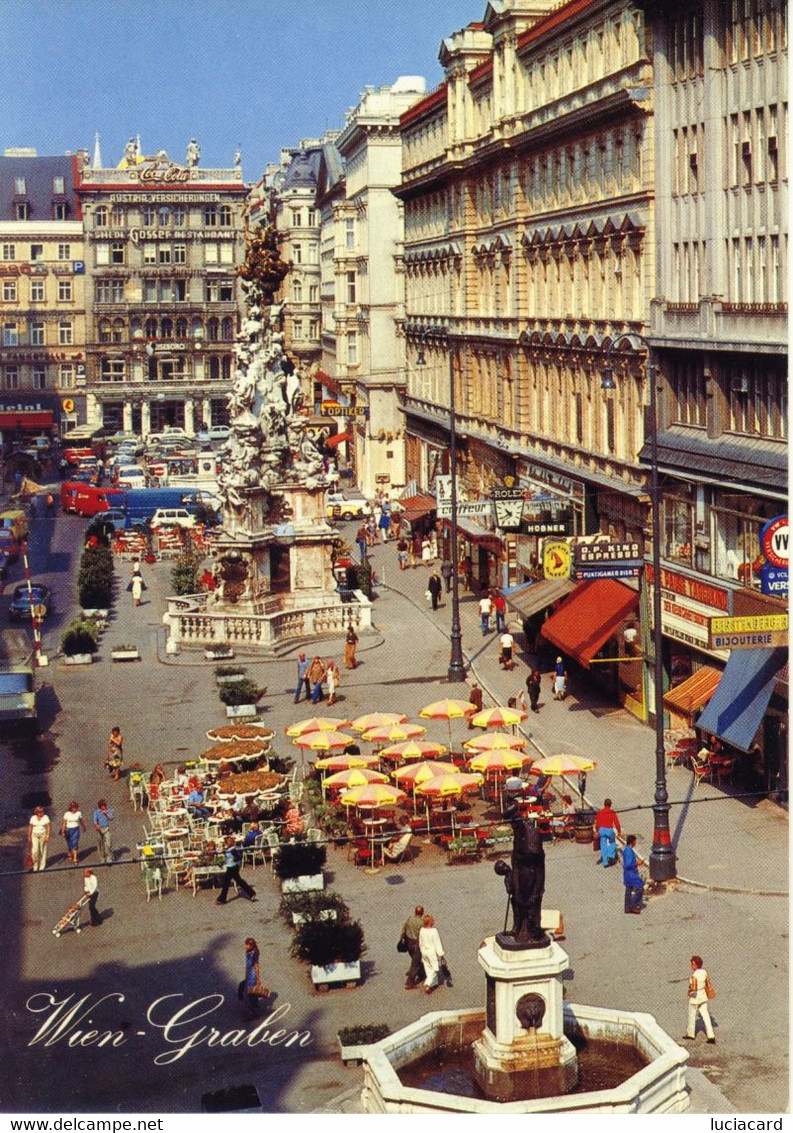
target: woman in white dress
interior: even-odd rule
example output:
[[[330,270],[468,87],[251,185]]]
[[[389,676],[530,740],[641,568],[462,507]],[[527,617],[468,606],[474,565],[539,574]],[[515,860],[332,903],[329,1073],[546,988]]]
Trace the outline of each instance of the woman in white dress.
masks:
[[[444,951],[441,939],[433,918],[430,914],[426,914],[423,919],[422,926],[419,932],[419,948],[425,971],[425,994],[431,994],[432,990],[437,986],[441,963],[444,961]]]

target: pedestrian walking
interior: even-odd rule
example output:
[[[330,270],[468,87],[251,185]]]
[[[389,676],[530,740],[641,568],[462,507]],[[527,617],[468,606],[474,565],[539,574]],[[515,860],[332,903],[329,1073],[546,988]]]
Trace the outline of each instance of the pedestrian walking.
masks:
[[[539,712],[539,699],[541,688],[541,679],[539,671],[533,668],[526,680],[526,685],[532,712]]]
[[[260,951],[255,938],[249,937],[244,940],[245,956],[245,975],[238,988],[238,999],[241,1000],[245,997],[249,1011],[254,1015],[258,1014],[258,999],[267,989],[263,988],[261,981],[260,966]]]
[[[474,727],[472,720],[474,715],[482,710],[483,704],[483,691],[475,680],[470,687],[468,699],[470,703],[474,705],[474,709],[466,713],[468,720],[468,727],[471,731]]]
[[[433,561],[431,543],[429,537],[425,536],[422,540],[421,545],[421,562],[429,568],[431,568]]]
[[[557,656],[555,664],[555,669],[553,683],[553,695],[555,700],[564,700],[566,695],[567,687],[567,675],[562,656]]]
[[[638,868],[644,862],[638,856],[635,850],[636,836],[631,834],[627,836],[625,846],[623,850],[623,882],[625,889],[625,895],[624,912],[638,915],[641,911],[643,896],[644,883]]]
[[[499,590],[492,592],[493,608],[495,612],[496,626],[496,632],[503,633],[506,627],[506,600]]]
[[[45,500],[45,517],[55,517],[55,500],[52,492],[47,492]]]
[[[513,651],[514,647],[514,637],[505,627],[500,636],[499,641],[500,650],[499,657],[499,662],[505,670],[510,670],[514,669]]]
[[[110,733],[107,747],[105,764],[113,780],[116,781],[120,778],[123,761],[123,738],[119,726],[113,726]]]
[[[473,590],[473,574],[472,576],[473,566],[470,555],[464,555],[459,562],[459,570],[465,590],[469,592]]]
[[[326,671],[325,666],[322,660],[319,656],[315,656],[310,663],[307,675],[312,690],[311,695],[311,702],[315,704],[319,702],[322,698],[322,686],[326,676]]]
[[[242,849],[237,846],[233,834],[225,837],[224,850],[225,871],[220,894],[215,903],[226,904],[228,891],[232,881],[245,893],[250,901],[257,901],[256,891],[240,876],[239,870],[242,860]]]
[[[480,623],[483,636],[490,632],[490,618],[492,610],[492,598],[488,592],[479,601],[478,606],[480,617]]]
[[[610,798],[605,798],[603,807],[597,813],[593,827],[595,835],[599,838],[600,860],[605,869],[616,863],[617,855],[616,836],[621,836],[621,828],[618,815],[612,808],[612,802]]]
[[[708,1005],[709,999],[714,998],[715,994],[707,972],[704,968],[702,958],[698,955],[693,955],[690,960],[690,965],[692,973],[688,987],[688,1017],[687,1030],[683,1037],[684,1041],[694,1041],[696,1037],[697,1015],[702,1018],[708,1043],[712,1045],[716,1042]]]
[[[360,561],[362,564],[366,562],[367,540],[367,530],[365,522],[359,528],[356,534],[356,543],[359,549]]]
[[[381,542],[385,544],[388,540],[390,536],[391,520],[389,512],[384,510],[381,514],[378,523],[380,534]]]
[[[408,553],[409,547],[408,542],[405,538],[400,538],[397,543],[397,560],[400,571],[407,569],[408,563]]]
[[[98,927],[102,922],[97,910],[98,894],[98,879],[91,868],[87,868],[83,870],[84,884],[83,886],[84,894],[88,896],[88,906],[90,917],[90,923],[91,927]]]
[[[328,690],[328,696],[327,703],[329,707],[336,703],[336,694],[340,680],[340,672],[338,666],[333,659],[327,661],[326,674],[326,678]]]
[[[430,994],[440,983],[441,967],[445,960],[443,945],[434,919],[431,914],[425,914],[422,920],[422,926],[419,932],[419,946],[421,957],[425,970],[425,977],[424,986],[425,994]]]
[[[294,701],[295,704],[299,703],[301,691],[305,688],[305,699],[309,701],[311,694],[311,685],[307,675],[310,664],[304,652],[300,652],[297,662],[297,682],[295,690]]]
[[[140,572],[134,572],[127,587],[127,591],[132,593],[133,601],[133,606],[138,607],[141,603],[142,593],[147,587]]]
[[[110,826],[115,817],[114,812],[104,799],[100,799],[93,814],[93,823],[97,836],[97,844],[101,862],[113,862],[112,843],[112,838]]]
[[[438,557],[438,543],[436,530],[434,528],[429,531],[430,551],[431,557],[434,562]]]
[[[422,535],[418,532],[414,532],[411,539],[410,548],[411,567],[415,568],[418,564],[422,556]]]
[[[418,986],[424,978],[424,972],[419,944],[419,935],[422,925],[425,908],[421,905],[416,905],[412,916],[407,919],[403,927],[402,932],[410,959],[410,966],[406,976],[405,989],[409,990]]]
[[[433,571],[428,581],[427,588],[430,595],[432,607],[433,611],[437,610],[439,605],[442,591],[442,582],[441,577],[437,572]]]
[[[446,593],[451,593],[452,585],[453,565],[449,559],[444,559],[440,565],[440,572],[445,584]]]
[[[78,854],[80,833],[86,831],[86,825],[76,800],[72,800],[63,816],[60,833],[65,839],[67,847],[67,854],[69,861],[73,864],[78,864]]]
[[[27,831],[27,849],[29,866],[35,871],[42,871],[46,868],[48,847],[51,828],[51,823],[42,806],[37,806],[29,820]]]
[[[352,624],[350,622],[345,639],[345,668],[351,670],[357,668],[356,649],[359,638]]]

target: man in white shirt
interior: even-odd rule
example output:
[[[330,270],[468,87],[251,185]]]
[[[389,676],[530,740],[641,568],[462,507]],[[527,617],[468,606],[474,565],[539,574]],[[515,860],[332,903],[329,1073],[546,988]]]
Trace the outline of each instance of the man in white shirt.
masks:
[[[88,905],[90,916],[90,922],[92,927],[97,927],[102,923],[96,908],[98,897],[98,880],[91,867],[84,869],[84,894],[89,895]]]
[[[482,634],[487,635],[490,630],[490,617],[492,609],[492,600],[489,594],[485,594],[479,601],[479,609],[481,624]]]
[[[47,858],[47,850],[50,833],[50,820],[41,806],[37,806],[29,820],[27,841],[28,847],[28,852],[34,871],[41,871],[46,868]]]
[[[514,645],[514,638],[507,628],[499,637],[500,651],[499,660],[501,665],[507,670],[514,669],[513,651]]]

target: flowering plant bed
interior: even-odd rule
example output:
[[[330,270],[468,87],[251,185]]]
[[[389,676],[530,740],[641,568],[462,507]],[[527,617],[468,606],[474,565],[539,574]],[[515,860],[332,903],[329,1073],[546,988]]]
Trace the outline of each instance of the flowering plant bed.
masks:
[[[271,791],[283,783],[285,777],[278,773],[267,770],[252,771],[226,775],[222,777],[218,785],[219,793],[226,794],[244,794],[265,791]]]
[[[224,761],[230,762],[236,759],[262,757],[269,748],[269,741],[261,737],[261,739],[225,741],[205,750],[199,755],[199,760],[210,762]]]

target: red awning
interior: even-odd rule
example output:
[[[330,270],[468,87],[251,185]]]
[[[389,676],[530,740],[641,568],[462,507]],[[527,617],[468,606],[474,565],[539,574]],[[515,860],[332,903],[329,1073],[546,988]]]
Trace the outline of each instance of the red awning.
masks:
[[[403,511],[403,515],[406,520],[411,523],[431,513],[436,507],[436,501],[434,497],[423,494],[418,494],[402,498],[398,501]]]
[[[0,411],[0,429],[38,429],[50,427],[53,423],[53,411]]]
[[[331,393],[338,394],[342,391],[339,381],[335,378],[321,370],[317,370],[315,377],[320,384]]]
[[[563,652],[586,667],[621,624],[638,606],[639,594],[615,579],[597,579],[579,583],[573,593],[542,626],[541,632],[544,637]]]
[[[325,439],[324,443],[327,448],[335,448],[341,443],[354,440],[353,434],[349,432],[338,433]]]
[[[714,694],[721,678],[722,672],[708,665],[704,665],[688,678],[668,691],[663,698],[664,704],[675,712],[692,719],[695,714],[708,703]]]

